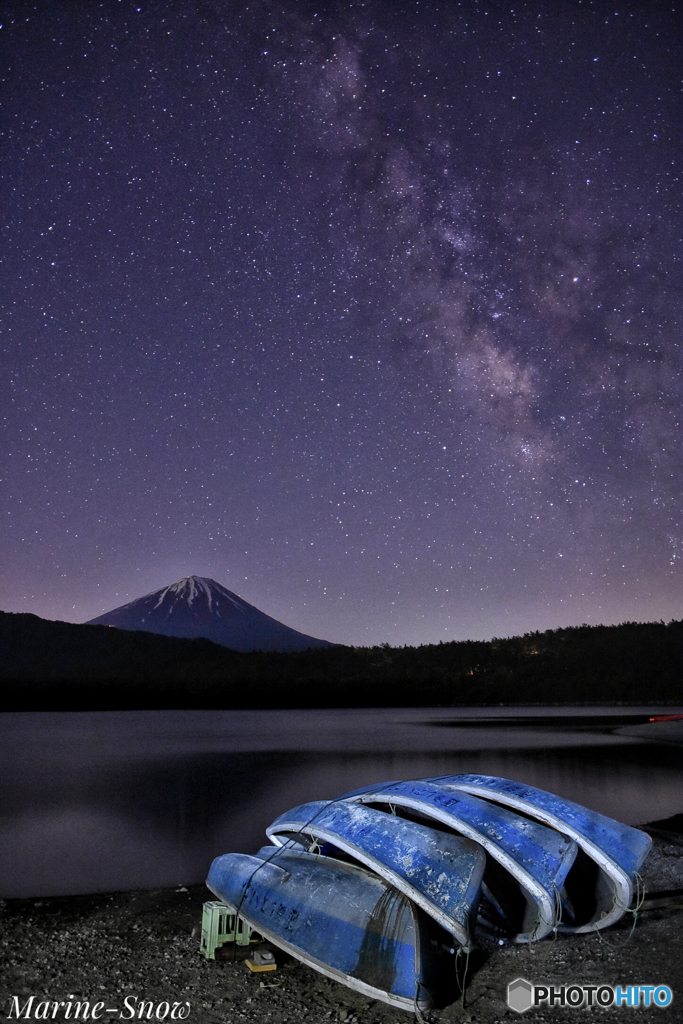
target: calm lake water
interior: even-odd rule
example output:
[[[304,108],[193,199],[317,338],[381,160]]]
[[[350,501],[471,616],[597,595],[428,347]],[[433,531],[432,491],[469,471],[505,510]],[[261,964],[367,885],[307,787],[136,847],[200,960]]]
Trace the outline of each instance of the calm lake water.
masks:
[[[0,896],[28,897],[169,886],[203,881],[213,857],[227,851],[253,852],[266,843],[264,829],[279,813],[307,800],[333,798],[348,790],[375,782],[468,772],[498,775],[523,781],[557,793],[633,825],[683,813],[683,758],[676,734],[632,724],[646,719],[650,709],[422,709],[271,711],[197,711],[22,713],[0,715]]]

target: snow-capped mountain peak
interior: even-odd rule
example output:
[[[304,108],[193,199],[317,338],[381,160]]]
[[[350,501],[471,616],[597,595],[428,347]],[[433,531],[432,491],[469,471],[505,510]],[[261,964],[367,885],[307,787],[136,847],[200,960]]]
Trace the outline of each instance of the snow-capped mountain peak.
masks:
[[[93,619],[89,623],[187,638],[204,638],[239,651],[269,650],[274,651],[292,651],[315,647],[330,647],[330,643],[298,632],[270,617],[211,579],[192,575]]]
[[[158,597],[157,607],[163,603],[167,596],[171,599],[185,601],[191,606],[196,599],[205,600],[210,611],[215,596],[220,595],[233,603],[235,607],[245,606],[247,604],[212,579],[192,575],[182,579],[155,593]]]

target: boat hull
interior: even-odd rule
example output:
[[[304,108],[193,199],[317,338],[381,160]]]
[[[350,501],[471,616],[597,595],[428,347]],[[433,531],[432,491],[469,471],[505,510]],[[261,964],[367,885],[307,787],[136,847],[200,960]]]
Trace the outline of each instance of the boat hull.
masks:
[[[463,792],[447,791],[430,780],[414,780],[380,784],[347,794],[340,799],[401,810],[418,816],[430,824],[438,822],[481,845],[488,855],[484,883],[512,925],[515,941],[524,942],[542,938],[557,926],[561,915],[560,891],[577,854],[577,846],[572,840],[552,829]],[[509,878],[517,884],[523,902],[509,887]]]
[[[611,925],[623,915],[633,900],[635,876],[651,849],[652,841],[646,833],[546,791],[508,779],[482,775],[469,774],[430,779],[430,783],[447,792],[463,792],[525,814],[571,838],[598,870],[592,873],[584,867],[583,877],[592,875],[594,905],[588,912],[591,918],[579,925],[559,924],[561,931],[588,932]]]
[[[379,875],[419,906],[453,936],[458,945],[465,949],[471,948],[472,923],[477,909],[486,860],[484,851],[473,841],[410,821],[361,804],[341,801],[319,801],[300,806],[280,816],[265,832],[275,844],[311,841],[327,852],[329,846],[353,858]]]
[[[253,856],[229,853],[213,861],[206,884],[217,897],[233,907],[249,925],[275,945],[311,967],[367,996],[406,1010],[426,1009],[435,1004],[434,987],[443,971],[443,957],[454,959],[442,945],[434,956],[434,925],[402,894],[365,869],[326,857],[272,846]]]

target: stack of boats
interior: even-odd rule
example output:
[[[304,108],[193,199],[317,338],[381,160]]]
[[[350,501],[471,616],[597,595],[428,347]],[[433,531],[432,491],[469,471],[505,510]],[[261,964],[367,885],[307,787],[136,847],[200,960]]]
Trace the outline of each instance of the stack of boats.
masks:
[[[206,885],[263,937],[305,963],[368,996],[411,1011],[449,1002],[461,953],[470,953],[478,937],[529,943],[556,931],[587,932],[611,926],[631,907],[638,872],[652,843],[645,833],[545,791],[508,779],[472,774],[378,784],[333,799],[308,803],[282,814],[265,830],[271,843],[253,856],[229,853],[213,861]]]

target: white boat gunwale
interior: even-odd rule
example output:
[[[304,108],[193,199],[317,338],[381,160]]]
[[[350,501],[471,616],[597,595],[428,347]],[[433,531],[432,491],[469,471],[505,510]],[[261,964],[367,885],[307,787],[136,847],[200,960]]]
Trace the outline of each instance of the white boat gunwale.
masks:
[[[378,1000],[401,1009],[414,1013],[416,1008],[421,1011],[432,1009],[434,1002],[430,990],[419,980],[423,970],[423,959],[422,944],[424,928],[419,919],[420,912],[412,900],[408,899],[401,893],[409,909],[412,919],[415,938],[414,951],[414,972],[416,989],[423,988],[427,995],[410,998],[378,988],[326,963],[280,936],[261,922],[245,908],[244,893],[237,907],[228,901],[207,879],[206,884],[210,891],[223,903],[234,910],[252,930],[305,965],[313,968],[331,979],[355,990],[373,1000]],[[241,856],[260,860],[263,865],[271,865],[280,869],[285,875],[289,875],[285,867],[277,863],[277,854],[284,851],[283,847],[273,845],[272,850],[264,846],[255,854]],[[343,870],[365,877],[374,874],[361,865],[343,862]],[[328,862],[337,869],[340,865],[339,861],[321,854],[311,854],[303,850],[294,852],[318,861]],[[376,882],[384,884],[383,879],[377,878]]]
[[[405,807],[439,821],[481,845],[490,855],[515,878],[531,897],[531,902],[535,904],[538,910],[538,918],[536,926],[531,932],[516,935],[513,941],[520,943],[537,940],[546,936],[557,927],[560,909],[559,899],[551,894],[522,866],[484,834],[441,808],[426,804],[423,800],[397,793],[383,793],[379,787],[376,791],[361,793],[348,799],[357,802],[375,804],[379,802],[398,807]],[[571,848],[568,853],[568,858],[573,859]]]
[[[293,840],[289,838],[283,841],[279,833],[286,832],[312,836],[314,840],[322,839],[359,861],[368,869],[378,874],[436,921],[446,931],[455,938],[464,951],[472,951],[472,937],[466,921],[460,922],[451,917],[414,886],[410,885],[405,879],[377,858],[372,856],[361,848],[345,840],[343,836],[328,829],[310,822],[302,829],[300,822],[282,822],[278,821],[277,831],[270,826],[265,832],[272,841],[282,847]]]
[[[628,873],[593,841],[569,822],[543,807],[539,807],[531,801],[505,791],[499,791],[482,785],[458,782],[457,777],[444,777],[442,781],[448,780],[449,787],[486,800],[494,805],[509,807],[553,828],[574,841],[602,869],[613,889],[612,911],[603,912],[600,919],[578,926],[570,926],[560,921],[558,930],[576,933],[586,933],[607,927],[619,920],[630,906],[634,895],[633,883]],[[585,813],[591,810],[567,801],[572,807],[576,806]],[[438,784],[438,779],[433,779],[434,784]],[[555,794],[548,793],[552,798]]]
[[[239,915],[251,928],[265,939],[306,965],[311,967],[329,978],[355,990],[373,1000],[380,1000],[395,1007],[413,1012],[416,1005],[422,1012],[430,1009],[432,1005],[431,999],[410,999],[377,989],[362,981],[344,973],[306,953],[253,919],[244,909],[240,907]],[[221,895],[209,886],[220,901]],[[416,961],[420,954],[419,948],[416,948]],[[419,972],[419,963],[416,962],[416,976]],[[415,926],[417,932],[417,920]]]

